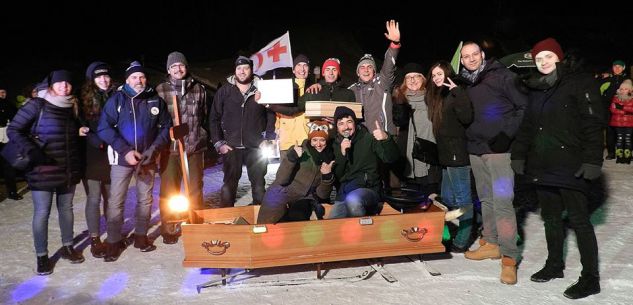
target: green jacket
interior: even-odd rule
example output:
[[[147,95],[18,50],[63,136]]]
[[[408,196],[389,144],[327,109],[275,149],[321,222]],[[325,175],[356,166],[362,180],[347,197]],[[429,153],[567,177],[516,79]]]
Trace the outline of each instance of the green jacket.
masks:
[[[356,125],[356,132],[351,136],[352,146],[345,157],[341,152],[341,143],[344,138],[338,133],[333,144],[333,148],[335,156],[335,175],[341,184],[337,194],[337,200],[343,200],[348,193],[358,188],[370,188],[375,190],[380,194],[382,189],[379,168],[379,160],[385,163],[391,163],[396,161],[400,157],[400,153],[397,144],[390,135],[388,139],[380,141],[376,140],[371,132],[361,125]]]

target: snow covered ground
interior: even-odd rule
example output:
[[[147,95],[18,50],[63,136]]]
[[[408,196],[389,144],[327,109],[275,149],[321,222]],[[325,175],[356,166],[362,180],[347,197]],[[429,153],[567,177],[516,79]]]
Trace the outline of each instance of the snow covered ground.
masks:
[[[182,268],[181,264],[184,256],[182,244],[165,245],[159,237],[156,241],[157,251],[144,254],[130,246],[115,263],[106,263],[91,256],[86,238],[84,209],[86,197],[82,185],[78,186],[74,201],[76,246],[83,251],[87,261],[74,266],[65,260],[58,260],[53,273],[47,277],[34,274],[35,260],[31,230],[32,205],[30,193],[26,193],[22,202],[7,200],[0,202],[0,304],[293,304],[572,304],[633,304],[633,255],[630,250],[633,240],[633,184],[630,179],[633,167],[606,161],[605,168],[609,194],[605,204],[593,215],[599,246],[602,293],[577,301],[568,300],[562,294],[566,287],[576,280],[581,270],[574,234],[570,233],[567,243],[565,278],[546,283],[533,283],[528,278],[543,265],[547,253],[542,222],[538,214],[529,213],[525,226],[526,234],[522,262],[518,270],[519,282],[512,287],[499,283],[500,262],[491,260],[476,262],[467,260],[460,254],[444,256],[431,255],[425,257],[431,266],[441,272],[441,276],[431,276],[420,263],[414,263],[405,257],[385,258],[385,268],[398,279],[396,283],[388,283],[378,273],[363,281],[329,280],[294,286],[276,286],[273,282],[316,277],[311,265],[261,269],[232,281],[229,286],[205,288],[198,295],[196,285],[219,277],[217,269]],[[326,279],[352,276],[362,273],[367,267],[362,260],[327,264]],[[221,168],[217,166],[206,170],[204,179],[206,200],[216,199],[222,180]],[[61,245],[56,209],[52,210],[49,225],[49,251],[52,255]],[[245,173],[238,191],[240,198],[237,205],[249,204],[251,196]],[[128,197],[125,229],[132,231],[134,187]],[[158,208],[154,203],[151,234],[155,238],[158,234]],[[267,182],[272,182],[277,164],[270,164]]]

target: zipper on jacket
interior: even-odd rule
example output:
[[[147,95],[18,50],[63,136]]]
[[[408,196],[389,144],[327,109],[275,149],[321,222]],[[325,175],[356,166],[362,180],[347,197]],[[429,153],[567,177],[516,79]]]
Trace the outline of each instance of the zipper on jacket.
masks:
[[[133,117],[134,127],[134,143],[135,149],[138,153],[137,133],[137,128],[136,123],[137,125],[136,119],[134,103],[134,98],[136,97],[132,97],[131,100],[131,105]]]
[[[589,93],[586,92],[585,95],[585,97],[588,103],[588,110],[590,115],[593,115],[592,103],[590,98]]]

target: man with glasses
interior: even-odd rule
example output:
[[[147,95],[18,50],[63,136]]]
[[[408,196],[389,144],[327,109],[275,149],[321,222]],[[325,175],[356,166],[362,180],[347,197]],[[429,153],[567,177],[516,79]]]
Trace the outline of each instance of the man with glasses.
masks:
[[[460,73],[467,81],[467,93],[473,105],[473,121],[466,131],[468,152],[479,198],[482,206],[483,232],[479,249],[465,252],[465,257],[472,260],[495,259],[502,258],[501,282],[505,284],[515,284],[517,280],[516,267],[520,254],[516,244],[517,230],[516,218],[513,203],[514,173],[510,166],[510,146],[521,122],[527,103],[527,97],[518,90],[515,81],[516,75],[499,62],[485,59],[485,54],[477,43],[465,42],[461,50],[461,62],[464,67]]]
[[[204,85],[190,75],[188,68],[188,62],[184,54],[176,51],[168,55],[166,67],[168,74],[167,79],[156,87],[157,93],[167,104],[171,117],[175,120],[175,113],[173,100],[176,99],[180,124],[188,124],[188,132],[183,138],[184,150],[187,155],[189,174],[189,198],[191,208],[195,210],[202,209],[203,201],[203,184],[204,152],[207,148],[208,137],[205,122],[208,115],[207,106],[207,93]],[[159,203],[161,219],[161,233],[164,244],[173,244],[177,242],[178,238],[168,226],[167,222],[172,216],[167,206],[168,201],[171,196],[180,193],[182,177],[178,143],[172,140],[169,146],[162,151],[160,157],[160,170],[161,182]]]

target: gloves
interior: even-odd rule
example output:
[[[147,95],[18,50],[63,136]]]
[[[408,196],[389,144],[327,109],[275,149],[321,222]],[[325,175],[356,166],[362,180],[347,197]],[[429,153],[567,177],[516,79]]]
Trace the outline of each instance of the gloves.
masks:
[[[519,175],[524,175],[525,173],[525,160],[511,160],[511,167],[514,172]]]
[[[575,172],[575,177],[579,178],[583,178],[588,180],[592,180],[596,179],[601,176],[601,166],[596,165],[587,163],[583,163],[576,173]]]
[[[155,146],[151,145],[153,146],[148,147],[142,154],[141,163],[139,163],[143,166],[148,165],[155,161],[155,157],[158,151],[157,151]]]
[[[616,109],[623,110],[623,108],[624,108],[622,104],[616,103],[614,103],[614,106]]]
[[[506,133],[502,131],[488,141],[488,144],[491,150],[496,153],[504,153],[508,152],[511,143],[511,139]]]

